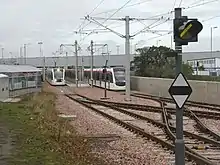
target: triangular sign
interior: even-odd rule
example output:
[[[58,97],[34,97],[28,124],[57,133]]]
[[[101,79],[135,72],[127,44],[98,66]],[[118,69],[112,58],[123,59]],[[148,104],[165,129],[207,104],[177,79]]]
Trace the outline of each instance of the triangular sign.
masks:
[[[169,93],[178,107],[178,108],[182,108],[187,100],[191,94],[192,93],[192,89],[187,81],[185,77],[182,73],[179,73],[173,82],[169,89]]]
[[[178,106],[179,107],[181,108],[187,99],[188,95],[173,95],[173,98]]]

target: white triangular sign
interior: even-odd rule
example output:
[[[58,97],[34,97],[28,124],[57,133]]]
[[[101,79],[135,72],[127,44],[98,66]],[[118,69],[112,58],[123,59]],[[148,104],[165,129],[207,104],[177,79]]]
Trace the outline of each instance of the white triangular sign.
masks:
[[[174,86],[188,86],[188,85],[182,74],[180,73],[176,79],[173,85]]]
[[[181,108],[185,102],[188,96],[189,95],[173,95],[173,97],[175,101],[179,108]]]

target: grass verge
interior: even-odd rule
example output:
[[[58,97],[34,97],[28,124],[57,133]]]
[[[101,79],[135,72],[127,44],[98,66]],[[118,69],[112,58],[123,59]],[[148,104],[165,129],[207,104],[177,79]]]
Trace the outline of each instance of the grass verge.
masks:
[[[0,111],[1,112],[0,119],[7,127],[10,131],[11,136],[15,145],[12,150],[11,157],[8,163],[12,165],[90,165],[102,165],[106,164],[101,160],[97,158],[88,151],[90,150],[89,143],[84,138],[75,136],[75,131],[71,126],[67,124],[66,129],[68,133],[62,133],[58,142],[59,127],[64,126],[65,121],[60,119],[57,115],[54,102],[57,97],[52,93],[45,91],[45,86],[41,93],[36,94],[23,98],[21,102],[17,103],[5,103],[1,104]]]

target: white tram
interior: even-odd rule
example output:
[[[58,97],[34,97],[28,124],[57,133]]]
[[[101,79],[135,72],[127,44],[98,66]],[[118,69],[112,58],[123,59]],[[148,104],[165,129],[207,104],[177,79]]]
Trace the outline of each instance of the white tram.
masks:
[[[46,80],[52,85],[57,86],[66,85],[65,78],[65,69],[61,68],[48,68],[46,71]]]
[[[125,78],[125,68],[123,67],[109,67],[108,69],[107,67],[106,78],[107,86],[106,86],[108,90],[121,91],[125,90],[125,83],[126,85]],[[103,68],[94,68],[93,71],[93,85],[97,87],[104,88],[105,88],[105,75],[103,71]],[[91,85],[91,69],[84,69],[84,78],[86,78],[87,79],[89,84]],[[75,73],[74,69],[67,69],[66,72],[66,77],[70,79],[72,79],[75,77]]]

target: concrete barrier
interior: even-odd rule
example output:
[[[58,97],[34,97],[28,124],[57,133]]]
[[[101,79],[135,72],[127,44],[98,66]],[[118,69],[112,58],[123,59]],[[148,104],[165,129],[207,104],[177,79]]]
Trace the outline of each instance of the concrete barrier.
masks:
[[[131,89],[137,91],[143,92],[149,94],[155,95],[156,96],[167,97],[171,98],[168,92],[168,90],[173,81],[173,79],[154,78],[152,77],[143,77],[131,76]],[[189,80],[188,81],[189,83],[192,88],[193,91],[189,99],[189,100],[194,101],[218,104],[220,105],[220,82],[201,81]]]

